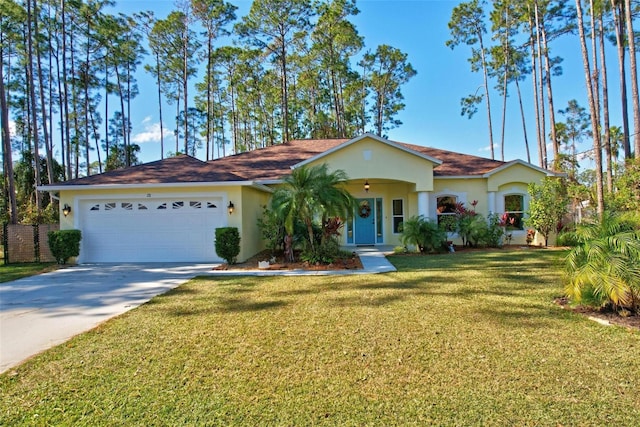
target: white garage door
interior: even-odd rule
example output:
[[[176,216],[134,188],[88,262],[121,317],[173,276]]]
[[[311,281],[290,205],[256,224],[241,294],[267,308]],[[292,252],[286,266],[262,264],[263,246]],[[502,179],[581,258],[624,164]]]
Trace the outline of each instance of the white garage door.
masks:
[[[215,228],[227,225],[225,211],[222,198],[196,199],[180,198],[170,199],[135,199],[84,201],[80,203],[80,228],[82,232],[81,250],[79,261],[84,263],[93,262],[208,262],[220,260],[215,251]]]

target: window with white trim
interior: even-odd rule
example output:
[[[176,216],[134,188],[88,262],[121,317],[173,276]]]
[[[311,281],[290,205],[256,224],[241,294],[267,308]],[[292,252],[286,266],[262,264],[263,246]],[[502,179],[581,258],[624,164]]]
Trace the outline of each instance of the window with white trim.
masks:
[[[441,196],[437,198],[437,223],[443,227],[448,232],[454,232],[456,228],[456,215],[457,197],[448,195],[449,196]]]
[[[523,230],[524,228],[523,220],[524,216],[524,195],[520,194],[510,194],[504,196],[504,204],[505,210],[503,219],[507,230]]]
[[[401,225],[404,220],[404,208],[402,199],[392,199],[392,213],[393,229],[393,233],[396,234],[400,233]]]

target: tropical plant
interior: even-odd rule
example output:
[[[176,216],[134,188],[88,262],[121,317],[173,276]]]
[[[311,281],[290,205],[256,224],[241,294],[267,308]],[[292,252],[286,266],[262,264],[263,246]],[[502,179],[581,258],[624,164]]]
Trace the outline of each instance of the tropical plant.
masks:
[[[483,237],[483,241],[487,246],[492,247],[502,247],[503,243],[503,238],[505,235],[504,223],[501,217],[497,214],[493,213],[488,216],[487,221],[486,233]],[[512,235],[507,235],[509,242]]]
[[[528,187],[528,191],[531,197],[528,214],[528,218],[524,219],[526,224],[533,227],[545,237],[545,246],[548,245],[548,238],[551,232],[557,229],[567,211],[568,203],[568,198],[566,192],[566,188],[562,180],[558,178],[552,178],[546,177],[541,184],[530,183]]]
[[[401,234],[400,239],[403,245],[408,245],[415,246],[417,250],[422,253],[427,252],[432,252],[441,250],[445,246],[446,240],[446,233],[436,222],[422,216],[413,216],[403,222],[400,226],[400,230]]]
[[[283,221],[281,219],[274,210],[270,209],[266,206],[264,206],[262,216],[257,220],[257,225],[261,232],[262,237],[266,244],[267,249],[274,255],[278,249],[281,249],[283,245],[285,233]]]
[[[283,221],[285,232],[290,236],[294,235],[296,221],[300,220],[305,224],[307,231],[307,250],[313,253],[316,249],[316,240],[314,230],[314,221],[320,220],[321,236],[329,235],[323,230],[331,224],[329,218],[335,217],[346,218],[350,216],[355,204],[353,196],[346,190],[345,183],[348,178],[345,172],[341,170],[329,172],[326,164],[308,167],[304,166],[293,170],[291,174],[285,178],[283,186],[277,189],[272,198],[271,207]]]
[[[575,232],[569,234],[577,244],[568,254],[565,261],[567,280],[565,288],[567,295],[576,301],[601,306],[610,304],[615,308],[626,308],[637,313],[640,309],[640,215],[633,213],[620,214],[605,212],[600,219],[578,225]]]

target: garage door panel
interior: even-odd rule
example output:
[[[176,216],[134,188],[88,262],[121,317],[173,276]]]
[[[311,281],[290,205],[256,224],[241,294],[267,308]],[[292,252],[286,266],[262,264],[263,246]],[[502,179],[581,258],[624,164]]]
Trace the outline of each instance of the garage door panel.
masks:
[[[80,224],[83,235],[80,261],[85,262],[201,262],[220,261],[215,252],[214,244],[215,228],[227,225],[221,198],[195,199],[176,199],[140,200],[109,200],[85,202],[81,206]]]

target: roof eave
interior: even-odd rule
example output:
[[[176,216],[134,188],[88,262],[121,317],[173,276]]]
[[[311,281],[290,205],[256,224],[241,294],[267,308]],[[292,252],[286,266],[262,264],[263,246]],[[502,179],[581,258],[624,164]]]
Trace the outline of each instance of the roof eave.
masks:
[[[122,189],[172,188],[203,187],[209,187],[213,186],[220,187],[246,186],[267,192],[273,192],[273,189],[255,181],[221,181],[219,182],[198,182],[176,183],[156,183],[120,184],[97,184],[75,185],[46,185],[37,187],[37,191],[82,191],[99,190]]]
[[[554,172],[534,165],[530,163],[524,161],[520,159],[516,159],[506,163],[484,174],[483,173],[483,177],[488,178],[494,174],[497,173],[514,165],[519,164],[545,174],[548,176],[566,176],[566,174]]]
[[[398,143],[378,136],[370,133],[366,133],[357,137],[344,142],[332,148],[291,166],[292,169],[306,165],[360,141],[366,138],[370,138],[393,147],[431,162],[437,165],[441,165],[443,161],[408,148]]]

